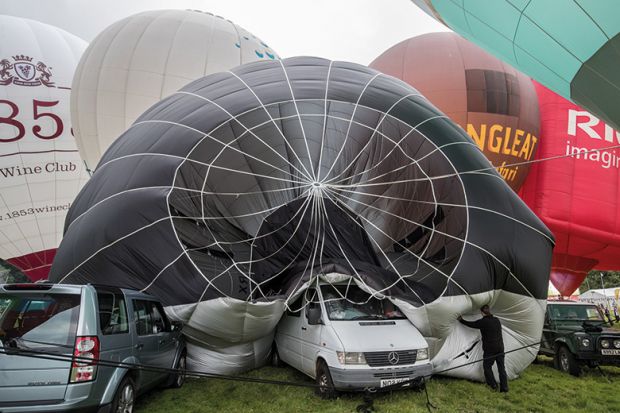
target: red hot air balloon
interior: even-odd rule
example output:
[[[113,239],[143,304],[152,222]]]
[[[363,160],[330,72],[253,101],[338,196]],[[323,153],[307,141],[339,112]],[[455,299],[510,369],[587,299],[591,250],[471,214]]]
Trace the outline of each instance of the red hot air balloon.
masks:
[[[528,160],[532,159],[538,145],[539,114],[536,94],[530,78],[468,41],[453,33],[444,32],[424,34],[401,42],[386,51],[371,63],[370,67],[403,80],[415,88],[468,133],[515,192],[520,188],[529,170]]]
[[[551,280],[562,295],[569,295],[577,289],[591,269],[616,270],[620,267],[620,134],[595,116],[543,86],[535,82],[541,116],[541,139],[537,158],[544,161],[533,164],[529,176],[521,190],[522,198],[555,234],[556,242],[552,265]]]

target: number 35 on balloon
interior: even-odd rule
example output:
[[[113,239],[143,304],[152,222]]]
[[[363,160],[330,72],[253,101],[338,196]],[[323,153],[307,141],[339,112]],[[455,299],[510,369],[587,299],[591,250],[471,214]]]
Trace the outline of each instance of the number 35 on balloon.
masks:
[[[37,139],[50,140],[55,139],[61,136],[64,130],[64,125],[60,116],[50,111],[54,107],[60,102],[58,101],[46,101],[33,99],[31,113],[29,114],[34,124],[28,131],[24,123],[28,116],[27,111],[14,102],[7,100],[0,100],[0,142],[12,142],[17,141],[25,137],[28,132],[31,132]],[[5,125],[11,127],[7,129]]]

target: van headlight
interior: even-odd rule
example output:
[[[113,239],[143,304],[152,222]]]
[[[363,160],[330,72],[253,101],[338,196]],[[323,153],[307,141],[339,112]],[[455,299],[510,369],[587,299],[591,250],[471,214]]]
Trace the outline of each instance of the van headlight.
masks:
[[[615,348],[618,348],[616,349],[620,348],[620,340],[616,339],[613,342]]]
[[[605,348],[606,349],[610,347],[610,343],[609,341],[604,339],[605,340],[601,340],[601,344],[602,348]]]
[[[584,347],[589,347],[591,342],[589,338],[583,337],[585,338],[581,338],[581,345]]]
[[[364,353],[360,352],[342,352],[338,351],[337,354],[338,361],[343,365],[348,364],[366,364],[366,360],[364,356]]]
[[[423,360],[428,359],[428,348],[417,349],[417,355],[416,359],[419,360]]]

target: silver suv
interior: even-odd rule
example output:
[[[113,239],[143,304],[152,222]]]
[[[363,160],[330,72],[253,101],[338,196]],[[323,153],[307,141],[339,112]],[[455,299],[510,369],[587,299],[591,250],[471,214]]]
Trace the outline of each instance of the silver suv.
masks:
[[[97,285],[34,284],[0,284],[0,411],[4,413],[13,412],[88,410],[103,412],[132,412],[136,395],[160,383],[179,388],[185,379],[186,347],[181,335],[182,325],[168,320],[160,302],[152,296],[141,292]],[[108,361],[151,366],[168,369],[179,368],[180,374],[115,366]],[[18,354],[19,350],[45,353],[47,358],[36,358]],[[52,360],[58,354],[60,359]]]

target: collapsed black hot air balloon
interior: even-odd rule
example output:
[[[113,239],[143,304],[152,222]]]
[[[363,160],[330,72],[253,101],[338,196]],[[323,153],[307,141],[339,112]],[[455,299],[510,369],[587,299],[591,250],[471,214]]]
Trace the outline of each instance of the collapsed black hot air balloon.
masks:
[[[482,352],[473,331],[454,324],[457,315],[473,311],[488,302],[503,321],[507,351],[539,339],[543,320],[553,238],[549,231],[510,189],[463,130],[447,118],[414,89],[399,80],[360,65],[301,56],[280,61],[252,63],[199,79],[150,108],[112,145],[69,212],[65,235],[52,269],[52,279],[66,283],[99,282],[144,290],[163,298],[171,315],[185,321],[192,367],[221,372],[239,371],[262,364],[269,351],[274,330],[290,298],[318,276],[329,273],[344,274],[368,289],[395,301],[428,340],[436,369],[463,363],[463,351]],[[536,351],[526,349],[507,355],[509,375],[514,376],[531,362]],[[454,375],[482,379],[482,368],[476,365],[454,371]]]

